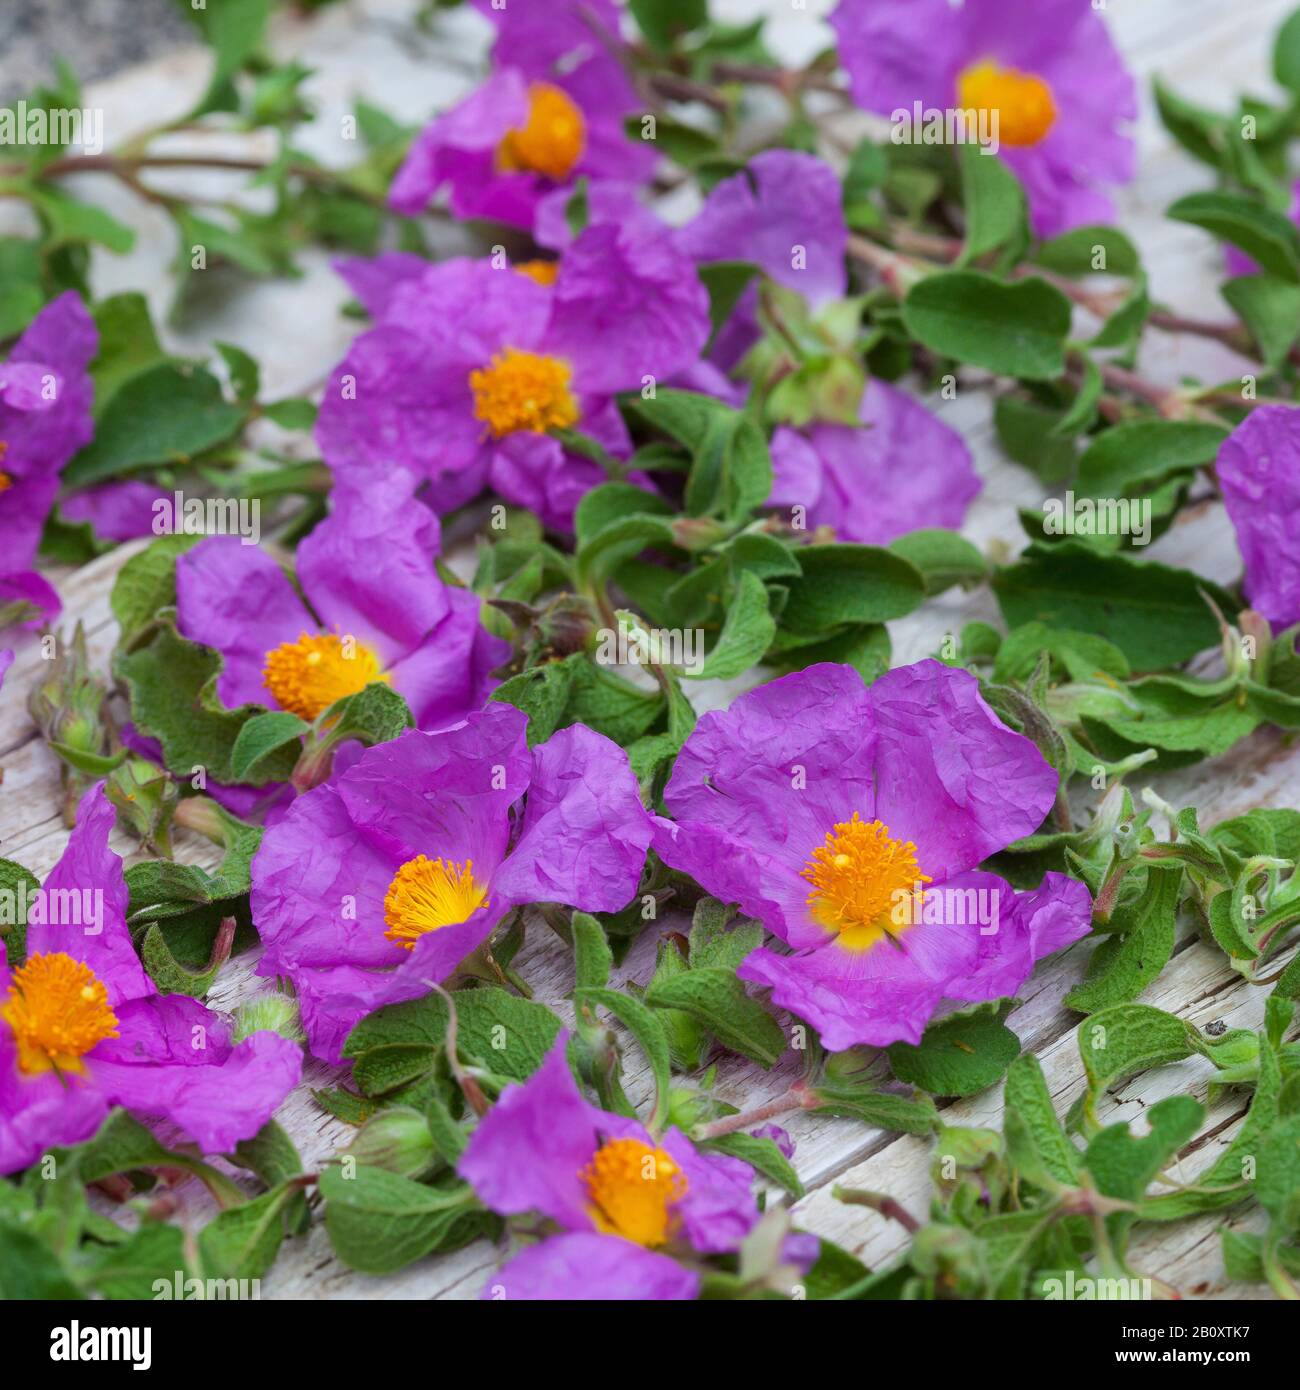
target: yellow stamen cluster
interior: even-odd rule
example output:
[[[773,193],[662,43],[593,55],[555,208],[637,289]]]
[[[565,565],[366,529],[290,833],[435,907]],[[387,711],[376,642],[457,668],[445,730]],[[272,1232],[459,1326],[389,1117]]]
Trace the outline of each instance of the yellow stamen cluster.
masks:
[[[671,1235],[675,1216],[674,1208],[687,1190],[686,1176],[668,1153],[632,1138],[622,1138],[609,1141],[599,1148],[581,1175],[592,1204],[590,1212],[599,1229],[649,1248],[664,1245]]]
[[[519,273],[544,286],[550,286],[554,284],[558,276],[559,262],[555,260],[531,259],[515,263],[513,268]]]
[[[384,901],[385,937],[403,949],[412,950],[420,937],[431,930],[464,922],[481,906],[488,906],[486,883],[477,883],[474,878],[472,861],[458,864],[421,855],[402,864],[391,882]]]
[[[0,1008],[0,1015],[10,1026],[17,1044],[19,1069],[28,1074],[56,1069],[70,1073],[84,1070],[81,1058],[101,1041],[118,1036],[118,1021],[109,1003],[106,988],[87,965],[62,952],[33,955],[11,974],[11,992]]]
[[[504,171],[533,171],[557,181],[564,180],[580,159],[585,145],[585,124],[581,110],[564,91],[552,84],[537,82],[529,86],[529,111],[524,125],[508,132],[498,148],[498,165]]]
[[[561,359],[507,348],[504,352],[494,355],[490,366],[472,371],[469,380],[475,399],[475,417],[484,423],[495,439],[519,431],[539,432],[571,428],[579,418],[579,405],[569,386],[571,371],[569,364]]]
[[[280,707],[310,721],[335,702],[362,689],[369,683],[388,680],[375,653],[352,639],[329,633],[303,634],[294,642],[282,644],[266,653],[263,674],[264,682]]]
[[[998,142],[1015,148],[1033,146],[1046,137],[1055,122],[1056,110],[1051,89],[1042,78],[1010,68],[1004,68],[992,60],[986,60],[965,69],[958,77],[957,104],[961,109],[998,111]]]
[[[841,944],[853,950],[864,950],[916,920],[918,901],[923,895],[917,885],[930,882],[917,863],[915,844],[891,838],[887,827],[877,819],[867,824],[855,813],[850,821],[836,824],[823,845],[816,848],[801,875],[814,887],[807,900],[814,919],[839,934]]]

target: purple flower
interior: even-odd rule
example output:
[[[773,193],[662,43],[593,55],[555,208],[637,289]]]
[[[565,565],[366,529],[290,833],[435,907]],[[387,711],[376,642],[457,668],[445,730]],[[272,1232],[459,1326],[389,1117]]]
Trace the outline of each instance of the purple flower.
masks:
[[[311,721],[334,702],[374,681],[388,681],[407,701],[420,728],[440,728],[459,721],[480,705],[494,684],[489,672],[508,656],[509,646],[481,628],[477,596],[444,584],[434,568],[440,529],[432,511],[412,499],[410,481],[400,476],[377,478],[363,491],[336,488],[332,513],[298,546],[296,566],[303,598],[268,554],[233,537],[211,537],[178,558],[176,570],[178,629],[185,638],[217,650],[224,660],[216,691],[228,708],[254,703],[283,708]]]
[[[908,394],[874,378],[867,385],[859,413],[865,428],[818,422],[801,431],[782,426],[774,432],[771,448],[774,479],[769,505],[784,508],[802,505],[806,527],[830,526],[841,540],[880,545],[910,531],[929,526],[960,528],[969,503],[982,487],[963,438]]]
[[[656,163],[652,146],[627,139],[622,121],[635,97],[616,65],[589,62],[569,71],[526,72],[515,66],[502,67],[466,98],[426,126],[415,139],[389,190],[389,203],[398,213],[418,214],[442,186],[450,186],[450,210],[459,218],[487,218],[530,231],[541,200],[556,190],[571,190],[577,178],[638,182],[648,177]],[[607,78],[616,71],[621,81],[613,84]]]
[[[1280,404],[1256,407],[1220,446],[1215,468],[1227,511],[1233,524],[1245,567],[1245,594],[1252,607],[1264,616],[1276,632],[1300,621],[1300,409]]]
[[[31,630],[57,615],[61,606],[55,590],[31,571],[45,523],[59,485],[59,474],[69,459],[91,438],[93,388],[87,369],[98,348],[98,333],[80,298],[69,290],[42,309],[20,337],[0,370],[0,536],[4,540],[0,561],[0,612],[14,603],[37,611],[12,625]],[[0,619],[0,632],[11,625]]]
[[[138,480],[123,480],[100,484],[74,492],[60,500],[60,513],[66,521],[89,523],[95,535],[102,540],[120,542],[153,535],[156,515],[154,504],[169,495],[157,485]]]
[[[567,1034],[562,1033],[541,1066],[524,1084],[509,1086],[476,1128],[457,1167],[485,1205],[504,1216],[536,1211],[563,1230],[516,1256],[487,1284],[483,1298],[526,1299],[690,1299],[699,1291],[699,1276],[676,1262],[668,1250],[709,1254],[735,1251],[758,1218],[750,1167],[736,1158],[699,1152],[676,1127],[657,1141],[638,1121],[599,1110],[583,1099],[566,1059]]]
[[[567,529],[580,497],[607,477],[598,462],[566,450],[554,431],[576,429],[593,438],[614,456],[627,456],[632,445],[612,396],[623,389],[640,389],[647,378],[663,383],[694,364],[709,334],[708,297],[689,260],[675,249],[667,232],[644,234],[605,224],[588,228],[564,255],[553,286],[493,262],[453,259],[414,273],[408,260],[342,265],[343,274],[381,315],[375,328],[357,338],[326,389],[317,425],[317,441],[337,478],[362,488],[395,466],[433,487],[429,499],[439,512],[464,503],[488,483],[505,499],[535,511],[552,528]]]
[[[855,101],[863,108],[886,115],[902,112],[911,120],[916,102],[924,111],[960,109],[997,112],[1000,155],[1024,185],[1036,234],[1049,237],[1076,226],[1111,220],[1113,205],[1097,186],[1126,183],[1135,176],[1135,146],[1124,125],[1137,117],[1136,90],[1091,0],[936,0],[842,0],[830,18]]]
[[[228,1025],[193,998],[158,995],[135,954],[125,919],[128,896],[120,859],[107,846],[115,814],[99,783],[83,796],[69,846],[28,908],[25,964],[0,967],[0,1174],[26,1167],[51,1146],[78,1143],[93,1134],[112,1105],[121,1105],[145,1118],[173,1123],[207,1152],[224,1152],[257,1133],[300,1079],[302,1056],[299,1046],[276,1034],[262,1031],[232,1046]]]
[[[525,742],[526,716],[511,705],[490,703],[461,726],[434,735],[414,731],[365,751],[347,771],[299,798],[279,822],[268,828],[252,867],[252,911],[266,948],[258,973],[293,978],[313,1053],[337,1062],[347,1033],[360,1018],[384,1004],[420,997],[481,945],[512,906],[536,901],[559,902],[588,911],[616,911],[627,905],[636,890],[653,830],[624,752],[609,740],[580,724],[565,728],[530,752]],[[511,813],[527,792],[523,815]]]
[[[1057,776],[1031,742],[998,722],[969,673],[925,661],[888,672],[867,689],[852,668],[822,663],[770,683],[736,700],[728,711],[705,714],[683,747],[664,797],[674,822],[658,821],[654,848],[667,863],[690,874],[710,893],[759,919],[791,952],[761,947],[742,962],[740,976],[773,988],[773,1001],[813,1024],[833,1052],[861,1043],[917,1042],[941,1000],[988,1000],[1015,993],[1039,958],[1088,934],[1092,907],[1085,884],[1051,873],[1035,893],[1018,894],[998,876],[977,871],[981,860],[1037,829],[1056,797]]]

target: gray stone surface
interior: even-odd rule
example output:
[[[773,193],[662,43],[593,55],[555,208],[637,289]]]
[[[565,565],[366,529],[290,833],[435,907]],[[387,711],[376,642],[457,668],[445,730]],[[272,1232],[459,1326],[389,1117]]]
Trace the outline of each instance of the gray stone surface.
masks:
[[[53,77],[55,58],[65,58],[83,82],[111,74],[129,65],[195,39],[196,32],[173,0],[4,0],[0,5],[0,102],[11,102]]]

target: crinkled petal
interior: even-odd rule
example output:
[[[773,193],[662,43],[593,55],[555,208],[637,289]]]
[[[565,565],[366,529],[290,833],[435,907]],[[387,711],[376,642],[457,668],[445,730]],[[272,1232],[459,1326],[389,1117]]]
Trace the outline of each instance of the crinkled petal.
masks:
[[[1256,407],[1220,446],[1216,470],[1228,515],[1232,522],[1245,567],[1245,592],[1252,607],[1263,615],[1278,632],[1300,620],[1300,408],[1266,405]]]
[[[92,486],[73,493],[60,501],[60,512],[65,520],[77,523],[89,523],[96,536],[102,540],[121,542],[154,534],[155,502],[167,499],[167,494],[154,484],[132,480],[121,480]]]
[[[306,597],[328,629],[353,636],[376,652],[385,667],[417,648],[450,614],[449,590],[435,570],[434,559],[440,548],[440,529],[436,515],[413,497],[412,479],[399,475],[373,478],[365,488],[336,488],[330,515],[299,544],[296,561],[298,578]]]
[[[303,1056],[299,1045],[273,1032],[258,1032],[242,1041],[222,1060],[209,1065],[95,1062],[95,1083],[113,1101],[141,1115],[174,1123],[208,1153],[230,1152],[239,1141],[252,1137],[261,1129],[300,1080]]]
[[[573,362],[575,386],[584,393],[611,393],[640,386],[647,376],[663,382],[698,359],[710,333],[708,295],[689,258],[676,249],[668,232],[648,234],[607,224],[588,227],[565,253],[554,288],[553,313],[546,349]]]
[[[846,283],[844,261],[847,239],[841,184],[831,167],[813,155],[775,148],[753,157],[744,170],[718,183],[710,192],[699,215],[677,233],[677,244],[696,261],[749,261],[758,264],[773,280],[802,294],[815,309],[844,294]]]
[[[888,826],[892,837],[915,842],[921,869],[937,882],[977,865],[986,857],[1038,829],[1056,799],[1058,776],[1029,739],[1005,726],[983,700],[976,677],[929,659],[885,673],[866,693],[877,727],[875,816]]]
[[[664,1136],[660,1145],[678,1164],[686,1180],[686,1191],[674,1209],[682,1222],[682,1228],[693,1249],[705,1254],[730,1252],[737,1249],[760,1217],[753,1190],[754,1173],[750,1165],[736,1158],[716,1153],[700,1153],[680,1130],[671,1127]]]
[[[117,815],[100,782],[92,786],[80,800],[75,824],[65,850],[43,884],[46,923],[28,922],[26,951],[30,954],[62,952],[88,965],[106,987],[110,1004],[129,1001],[154,992],[134,949],[126,922],[128,899],[122,860],[107,845]],[[87,911],[87,894],[92,905]]]
[[[699,1289],[699,1276],[668,1256],[610,1235],[575,1233],[547,1238],[521,1252],[489,1278],[481,1296],[484,1300],[544,1301],[659,1301],[695,1299]]]
[[[636,892],[653,831],[625,751],[609,739],[579,723],[561,730],[535,749],[532,777],[519,840],[495,879],[494,888],[514,902],[558,902],[592,912],[614,912],[626,906]]]

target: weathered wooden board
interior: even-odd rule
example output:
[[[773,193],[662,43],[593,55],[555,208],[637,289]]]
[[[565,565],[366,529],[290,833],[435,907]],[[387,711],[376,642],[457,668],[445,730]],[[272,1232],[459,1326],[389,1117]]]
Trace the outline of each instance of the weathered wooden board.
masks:
[[[437,34],[418,33],[410,24],[414,0],[353,0],[306,20],[280,22],[276,47],[318,70],[308,89],[322,113],[307,145],[324,161],[350,158],[339,121],[357,95],[367,95],[406,120],[419,120],[468,89],[482,69],[485,27],[472,13],[451,12]],[[1157,71],[1201,103],[1227,105],[1238,90],[1266,88],[1270,37],[1289,0],[1266,0],[1245,11],[1210,0],[1111,0],[1106,13],[1126,58],[1144,80]],[[902,1228],[831,1197],[832,1182],[887,1191],[920,1217],[925,1213],[932,1145],[843,1121],[798,1114],[788,1119],[808,1195],[798,1206],[800,1222],[878,1264],[903,1245]],[[337,312],[348,296],[321,256],[311,255],[303,279],[239,288],[213,299],[174,344],[199,353],[215,338],[240,343],[260,358],[269,396],[317,389],[355,328]],[[1143,176],[1123,200],[1122,224],[1136,235],[1151,273],[1154,296],[1178,309],[1210,318],[1221,312],[1215,288],[1218,253],[1204,234],[1161,218],[1169,201],[1204,184],[1206,173],[1170,146],[1145,102],[1139,129]],[[59,772],[25,714],[25,693],[41,668],[38,648],[22,648],[0,699],[0,851],[43,875],[56,860],[67,837],[59,814]],[[357,1276],[335,1261],[320,1225],[287,1247],[262,1290],[269,1297],[475,1297],[499,1255],[485,1242],[380,1279]],[[1153,782],[1167,801],[1201,806],[1204,825],[1261,805],[1300,805],[1300,754],[1276,733],[1261,731],[1221,758]],[[1022,543],[1015,509],[1039,499],[1034,479],[1001,458],[993,441],[988,392],[971,388],[938,409],[969,440],[986,487],[971,511],[966,534],[993,553],[1010,553]],[[1082,972],[1091,948],[1084,942],[1039,968],[1010,1023],[1038,1057],[1062,1109],[1080,1092],[1083,1074],[1073,1033],[1079,1018],[1058,1003]],[[1256,1028],[1262,1021],[1264,992],[1239,983],[1218,952],[1185,936],[1169,966],[1142,998],[1194,1022]],[[185,108],[202,85],[207,59],[198,51],[179,53],[92,88],[91,100],[104,107],[110,145]],[[1213,1218],[1145,1229],[1134,1245],[1136,1266],[1193,1296],[1258,1296],[1257,1289],[1226,1286]],[[93,270],[98,293],[145,288],[159,311],[166,307],[173,235],[165,217],[97,174],[94,193],[140,233],[129,258],[98,257]],[[1181,520],[1151,554],[1223,582],[1235,579],[1240,561],[1222,509],[1214,505]],[[95,660],[105,662],[117,635],[107,602],[114,575],[136,546],[126,546],[75,573],[57,575],[67,621],[83,621]],[[826,44],[825,2],[798,10],[786,0],[714,0],[715,11],[731,19],[769,13],[774,46],[791,62],[803,61]],[[989,594],[947,595],[893,628],[895,661],[916,660],[971,618],[997,619]],[[333,1084],[335,1070],[314,1062],[279,1116],[311,1164],[336,1151],[349,1131],[314,1104],[309,1087]],[[1143,367],[1151,377],[1172,384],[1184,373],[1225,380],[1246,367],[1211,343],[1152,334]],[[1190,1085],[1203,1098],[1209,1064],[1196,1060],[1136,1076],[1106,1099],[1104,1115],[1137,1120],[1154,1101]],[[539,924],[518,963],[538,994],[569,1017],[570,962]],[[795,1070],[784,1062],[771,1075],[731,1057],[721,1062],[720,1094],[739,1107],[750,1108],[784,1091]],[[1212,1160],[1236,1131],[1246,1098],[1231,1092],[1211,1108],[1208,1137],[1183,1159],[1187,1176]],[[259,987],[246,957],[224,969],[211,996],[215,1008],[230,1008]],[[1002,1099],[998,1089],[952,1106],[947,1115],[962,1123],[997,1123]],[[639,940],[615,978],[645,981],[653,962],[654,941]],[[701,710],[722,705],[751,679],[729,686],[710,684],[691,692]],[[180,1219],[195,1228],[210,1214],[203,1192],[190,1183]],[[224,135],[204,139],[208,152],[258,153],[257,140]],[[192,174],[177,189],[226,194],[222,175]],[[629,1047],[629,1093],[635,1100],[649,1091],[635,1045]],[[177,857],[210,864],[212,846],[182,834]],[[175,151],[194,148],[194,136],[174,136]]]

